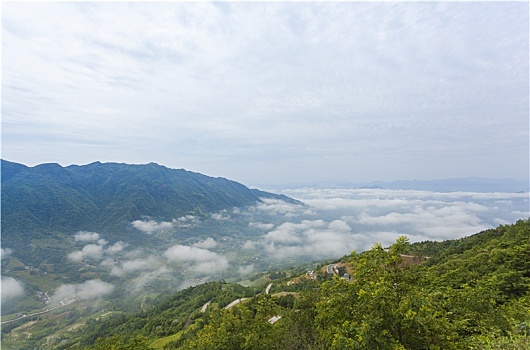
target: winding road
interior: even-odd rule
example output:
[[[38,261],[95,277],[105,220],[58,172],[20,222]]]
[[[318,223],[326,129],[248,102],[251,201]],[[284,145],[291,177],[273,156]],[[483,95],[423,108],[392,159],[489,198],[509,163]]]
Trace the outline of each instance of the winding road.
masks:
[[[211,302],[211,300],[209,301],[202,306],[201,311],[203,313],[204,313]]]
[[[238,299],[237,299],[231,302],[231,303],[224,307],[224,309],[228,309],[238,304],[243,301],[250,299],[251,298],[240,298]]]
[[[332,274],[334,273],[333,269],[338,265],[336,264],[331,264],[327,265],[327,273]]]
[[[2,325],[14,322],[22,319],[39,315],[47,313],[59,308],[66,306],[76,301],[76,299],[70,299],[72,300],[64,301],[60,301],[61,305],[56,306],[51,308],[47,308],[46,310],[39,312],[27,315],[24,315],[18,318],[11,320],[5,321],[0,323],[0,325]]]

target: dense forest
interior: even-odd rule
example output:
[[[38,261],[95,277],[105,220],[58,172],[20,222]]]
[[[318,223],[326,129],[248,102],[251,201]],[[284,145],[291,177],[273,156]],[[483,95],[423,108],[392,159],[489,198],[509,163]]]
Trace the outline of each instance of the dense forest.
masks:
[[[462,239],[440,242],[409,243],[406,237],[400,237],[388,250],[377,244],[368,251],[360,253],[354,252],[342,259],[350,271],[350,280],[317,271],[317,279],[290,276],[275,279],[271,294],[240,286],[215,282],[188,288],[161,302],[150,310],[132,315],[121,315],[88,325],[82,336],[62,345],[62,349],[205,349],[486,349],[529,349],[530,343],[530,220],[522,220],[512,225],[504,225]],[[423,264],[407,264],[403,257],[408,255],[429,256]],[[242,302],[232,308],[224,308],[230,301],[239,297]]]
[[[38,264],[45,262],[56,264],[64,264],[60,257],[69,233],[86,230],[106,233],[106,237],[113,241],[123,240],[142,247],[154,239],[133,229],[130,222],[148,217],[157,220],[171,221],[180,216],[191,215],[205,217],[216,211],[252,205],[264,198],[280,199],[290,203],[300,203],[288,197],[249,188],[237,182],[222,178],[215,178],[182,169],[171,169],[154,163],[139,165],[95,162],[87,165],[62,167],[58,164],[46,164],[30,167],[1,159],[1,187],[2,245],[13,249],[29,263]]]

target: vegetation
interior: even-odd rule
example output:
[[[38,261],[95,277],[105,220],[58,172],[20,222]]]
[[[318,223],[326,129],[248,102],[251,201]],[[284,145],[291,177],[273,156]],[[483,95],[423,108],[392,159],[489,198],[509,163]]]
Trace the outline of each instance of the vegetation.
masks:
[[[255,295],[256,290],[216,282],[189,288],[160,303],[149,311],[138,314],[118,316],[87,327],[82,337],[61,347],[75,349],[148,349],[160,345],[165,349],[490,349],[527,349],[530,342],[530,220],[520,220],[516,224],[502,226],[462,239],[438,243],[409,244],[405,237],[399,238],[388,250],[377,244],[369,251],[358,254],[354,252],[346,258],[351,271],[350,282],[336,276],[325,281],[302,278],[295,279],[274,273],[276,289],[297,287],[297,292]],[[428,252],[431,257],[424,264],[414,265],[404,264],[402,255],[421,254]],[[250,298],[229,309],[223,309],[229,299]],[[212,306],[202,313],[200,307],[209,300]]]
[[[14,349],[37,348],[84,350],[95,349],[451,349],[529,349],[530,315],[530,238],[529,221],[522,221],[458,240],[410,244],[402,237],[387,250],[375,244],[370,251],[343,256],[333,270],[338,276],[328,273],[323,265],[286,270],[287,262],[268,260],[257,251],[241,250],[241,243],[264,234],[262,230],[248,221],[280,224],[282,220],[266,212],[235,216],[228,220],[213,217],[212,213],[229,213],[232,208],[252,204],[263,197],[295,202],[289,198],[249,189],[236,182],[156,165],[94,164],[64,167],[54,164],[45,164],[31,168],[2,160],[2,246],[10,250],[2,260],[2,274],[24,282],[25,296],[2,305],[2,346]],[[111,274],[113,266],[100,264],[98,259],[73,262],[67,258],[68,252],[83,249],[86,242],[74,240],[73,234],[80,230],[101,232],[102,241],[110,244],[122,240],[133,248],[141,247],[145,256],[156,256],[176,242],[190,246],[208,238],[216,240],[214,252],[229,256],[234,264],[219,276],[190,272],[185,266],[143,285],[140,293],[130,287],[138,274],[121,276]],[[49,297],[60,285],[78,286],[86,281],[98,279],[113,285],[114,289],[107,299],[82,300],[52,308]],[[131,225],[132,220],[177,221],[184,218],[186,223],[156,234],[143,234]],[[248,287],[224,282],[241,280],[238,266],[247,266],[255,274],[245,277]],[[180,286],[209,281],[216,278],[223,281],[196,285],[174,293]],[[125,252],[113,255],[115,266],[125,256]],[[349,281],[338,278],[346,272],[352,277]],[[413,265],[425,259],[416,256],[429,257],[423,264]]]
[[[62,344],[60,348],[67,348],[75,344],[81,348],[95,343],[103,349],[111,342],[118,344],[130,346],[139,344],[139,339],[161,338],[172,335],[202,320],[205,315],[209,315],[211,310],[225,307],[235,299],[252,297],[256,295],[256,289],[234,284],[227,284],[219,282],[211,282],[184,289],[168,298],[155,300],[155,306],[147,310],[133,314],[125,314],[121,313],[105,320],[98,320],[92,319],[87,321],[86,329],[80,337],[71,341]],[[116,338],[117,334],[121,337]]]
[[[2,160],[1,226],[2,244],[16,251],[19,256],[27,257],[27,263],[38,264],[44,262],[52,264],[64,264],[64,254],[57,254],[57,250],[65,244],[65,233],[70,235],[79,230],[105,232],[108,239],[115,241],[126,238],[129,243],[136,241],[143,245],[150,237],[131,229],[130,222],[148,217],[156,220],[170,221],[185,215],[204,216],[208,213],[250,205],[264,197],[280,199],[293,203],[298,202],[288,197],[248,188],[239,183],[222,178],[214,178],[180,169],[171,169],[152,163],[144,165],[133,165],[95,162],[87,165],[62,167],[57,164],[44,164],[32,167]],[[46,239],[51,244],[41,244]]]

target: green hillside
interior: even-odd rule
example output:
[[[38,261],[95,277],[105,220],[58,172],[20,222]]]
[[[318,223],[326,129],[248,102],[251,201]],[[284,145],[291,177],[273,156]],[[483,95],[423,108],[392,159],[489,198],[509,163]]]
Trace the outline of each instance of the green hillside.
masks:
[[[32,167],[2,160],[1,226],[2,244],[15,250],[19,255],[31,258],[32,252],[29,247],[32,240],[47,239],[52,243],[39,248],[61,246],[65,235],[71,235],[78,231],[89,231],[104,232],[106,237],[117,240],[126,236],[129,240],[149,240],[149,238],[132,229],[129,223],[146,217],[168,221],[186,215],[203,216],[220,210],[251,205],[263,198],[276,198],[291,202],[297,202],[290,198],[249,188],[239,183],[222,178],[214,178],[181,169],[171,169],[152,163],[144,165],[134,165],[96,162],[88,165],[63,167],[57,164],[44,164]]]
[[[261,293],[255,296],[256,290],[216,282],[189,288],[159,303],[151,309],[137,314],[123,315],[87,325],[82,334],[55,348],[62,349],[310,349],[529,349],[530,343],[530,220],[522,220],[512,225],[505,225],[461,239],[437,243],[427,242],[411,245],[404,236],[388,249],[376,244],[371,250],[358,254],[354,252],[344,260],[351,269],[351,281],[317,271],[317,281],[309,279],[304,275],[298,278],[281,273],[275,273],[274,287],[269,294]],[[403,263],[402,255],[421,254],[428,251],[431,256],[425,263],[412,266]],[[223,308],[230,300],[245,297],[244,301],[228,309]],[[202,312],[201,306],[209,301],[213,305]]]

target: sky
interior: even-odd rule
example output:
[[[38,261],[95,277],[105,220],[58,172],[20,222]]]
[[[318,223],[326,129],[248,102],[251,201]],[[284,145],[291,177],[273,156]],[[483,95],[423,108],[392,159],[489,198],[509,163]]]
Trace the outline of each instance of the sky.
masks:
[[[2,158],[31,166],[52,161],[65,166],[95,162],[155,163],[235,180],[247,185],[415,179],[421,180],[477,176],[481,177],[527,179],[529,170],[529,4],[525,2],[275,2],[253,3],[231,2],[36,2],[2,2]]]

